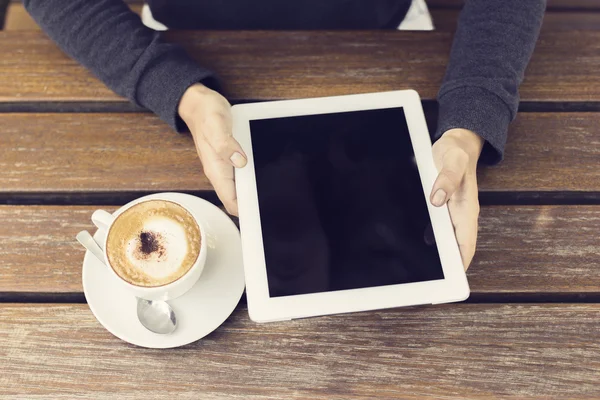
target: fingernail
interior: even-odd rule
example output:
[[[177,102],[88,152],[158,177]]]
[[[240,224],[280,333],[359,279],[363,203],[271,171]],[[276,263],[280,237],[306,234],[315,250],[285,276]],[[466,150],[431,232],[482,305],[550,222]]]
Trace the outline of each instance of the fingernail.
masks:
[[[443,205],[445,201],[447,195],[445,191],[442,189],[438,189],[434,195],[432,201],[433,205],[438,207]]]
[[[243,168],[246,164],[246,159],[238,152],[234,152],[230,159],[233,165],[237,168]]]

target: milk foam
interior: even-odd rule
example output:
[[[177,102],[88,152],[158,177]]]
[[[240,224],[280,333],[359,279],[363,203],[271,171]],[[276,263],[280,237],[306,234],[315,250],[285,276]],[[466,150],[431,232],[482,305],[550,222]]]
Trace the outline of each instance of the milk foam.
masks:
[[[181,224],[174,220],[164,216],[159,215],[148,218],[143,224],[141,232],[147,232],[156,236],[160,249],[147,254],[141,252],[142,243],[139,235],[134,236],[128,240],[125,249],[127,260],[131,268],[135,269],[141,275],[145,275],[151,279],[160,279],[165,278],[173,274],[183,267],[183,263],[189,252],[189,248],[187,236],[185,231]]]

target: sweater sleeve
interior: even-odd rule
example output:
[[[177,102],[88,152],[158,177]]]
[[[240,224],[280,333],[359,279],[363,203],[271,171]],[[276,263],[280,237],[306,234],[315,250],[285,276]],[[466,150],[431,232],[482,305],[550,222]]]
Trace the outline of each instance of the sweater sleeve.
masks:
[[[507,135],[508,125],[515,117],[518,109],[519,99],[518,88],[523,79],[525,69],[531,57],[541,26],[546,4],[546,0],[467,0],[460,16],[444,81],[438,94],[439,112],[437,139],[449,129],[458,128],[468,129],[475,132],[486,140],[480,161],[490,164],[498,163],[502,159]]]
[[[214,88],[217,83],[212,73],[196,64],[179,46],[162,41],[161,34],[144,26],[138,16],[130,10],[122,0],[24,0],[26,9],[47,34],[68,54],[90,70],[111,89],[135,103],[152,111],[178,131],[186,130],[185,124],[177,115],[178,103],[186,89],[192,84],[200,82]]]

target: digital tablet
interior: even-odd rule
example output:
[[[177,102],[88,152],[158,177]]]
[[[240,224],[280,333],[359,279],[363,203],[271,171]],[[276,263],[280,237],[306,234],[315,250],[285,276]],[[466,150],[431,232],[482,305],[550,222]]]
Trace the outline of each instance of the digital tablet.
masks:
[[[264,322],[403,306],[460,301],[468,297],[469,289],[447,206],[436,208],[430,204],[429,195],[438,173],[432,156],[431,143],[419,96],[414,90],[235,105],[233,109],[233,133],[248,156],[248,166],[236,170],[236,182],[249,314],[253,321]]]

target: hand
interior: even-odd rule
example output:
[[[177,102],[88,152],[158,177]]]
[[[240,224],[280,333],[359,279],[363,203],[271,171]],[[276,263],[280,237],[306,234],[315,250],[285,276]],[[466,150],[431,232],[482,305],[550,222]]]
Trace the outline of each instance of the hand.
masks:
[[[465,270],[469,267],[475,252],[478,228],[479,204],[476,171],[477,164],[484,142],[482,138],[473,132],[465,129],[451,129],[443,134],[441,138],[433,145],[433,155],[436,166],[440,172],[433,186],[430,200],[433,205],[439,207],[447,202],[449,211],[451,217]]]
[[[203,165],[205,174],[212,184],[218,196],[229,213],[234,215],[238,215],[237,198],[234,177],[234,167],[241,168],[246,165],[247,159],[240,145],[232,136],[232,126],[231,107],[228,101],[218,93],[200,84],[195,84],[186,90],[178,106],[178,112],[190,130],[194,140],[197,152]]]

